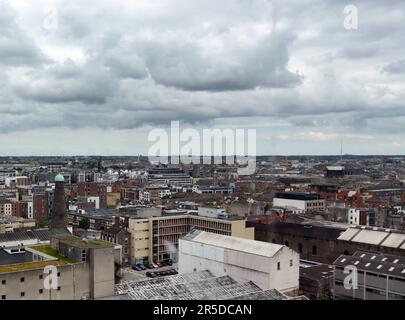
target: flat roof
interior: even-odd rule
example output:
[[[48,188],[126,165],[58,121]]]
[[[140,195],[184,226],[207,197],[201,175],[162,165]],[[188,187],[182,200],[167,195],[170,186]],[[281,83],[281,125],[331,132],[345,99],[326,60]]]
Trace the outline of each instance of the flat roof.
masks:
[[[65,263],[57,260],[53,261],[51,261],[29,262],[16,264],[0,266],[0,273],[15,272],[17,272],[27,270],[38,269],[42,269],[47,266],[51,265],[54,266],[59,266],[67,264]]]
[[[68,244],[74,247],[83,248],[108,248],[113,247],[116,245],[102,240],[95,239],[91,240],[83,240],[82,238],[69,235],[62,235],[60,236],[55,236],[54,238],[58,239],[60,242]]]
[[[224,248],[237,251],[240,251],[252,254],[257,255],[268,257],[272,257],[280,251],[285,246],[277,244],[247,239],[211,233],[199,230],[194,230],[181,239],[200,243]]]

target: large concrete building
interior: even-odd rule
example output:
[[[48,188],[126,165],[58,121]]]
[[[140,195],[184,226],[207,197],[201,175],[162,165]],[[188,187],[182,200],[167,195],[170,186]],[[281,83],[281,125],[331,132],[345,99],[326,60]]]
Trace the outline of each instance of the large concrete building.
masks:
[[[325,200],[321,199],[319,195],[310,193],[288,192],[277,192],[273,200],[273,207],[288,209],[294,212],[298,213],[302,212],[302,213],[310,211],[325,211]]]
[[[389,229],[360,226],[352,227],[343,224],[327,222],[315,222],[302,224],[294,223],[275,222],[270,224],[266,224],[250,222],[247,225],[255,228],[255,238],[256,240],[269,242],[286,245],[300,253],[302,259],[323,263],[332,264],[341,254],[350,255],[359,250],[365,250],[400,256],[405,256],[405,232]]]
[[[190,273],[198,271],[208,270],[216,276],[221,276],[228,275],[239,282],[251,281],[264,290],[275,289],[290,295],[297,295],[299,287],[299,254],[286,246],[211,233],[198,230],[194,230],[179,241],[179,274]]]
[[[46,245],[1,249],[0,256],[0,300],[7,300],[64,300],[95,299],[113,295],[115,279],[115,265],[120,263],[120,256],[121,248],[100,240],[86,240],[68,235],[62,235],[51,238],[51,245]],[[52,278],[52,285],[48,280]]]
[[[144,261],[155,262],[171,258],[176,260],[179,239],[194,229],[206,231],[214,233],[250,239],[254,240],[254,228],[247,228],[245,220],[239,218],[235,219],[224,219],[220,218],[204,217],[196,215],[181,214],[179,215],[157,216],[129,219],[128,224],[128,230],[131,235],[131,263],[140,263]]]

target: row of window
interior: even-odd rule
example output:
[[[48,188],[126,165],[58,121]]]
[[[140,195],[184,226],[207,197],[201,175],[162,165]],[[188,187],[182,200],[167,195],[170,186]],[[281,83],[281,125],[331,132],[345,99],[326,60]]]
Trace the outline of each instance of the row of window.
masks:
[[[4,278],[1,282],[2,285],[6,285],[7,283],[7,282]],[[25,277],[21,277],[20,280],[21,283],[25,282]],[[43,278],[43,274],[40,274],[39,277],[40,280],[44,279]],[[59,278],[61,274],[60,273],[59,271],[57,274],[57,275]],[[51,271],[50,272],[51,274]]]
[[[277,262],[277,270],[281,270],[281,263],[279,262]],[[293,267],[293,261],[294,260],[290,259],[289,264],[290,267]]]
[[[312,247],[312,255],[315,256],[317,255],[317,247],[318,246],[314,245]],[[301,255],[303,252],[303,247],[302,243],[299,243],[298,246],[298,251]],[[289,242],[286,240],[284,243],[285,246],[289,247]],[[276,240],[274,239],[272,239],[272,243],[276,243]]]
[[[6,295],[2,295],[1,298],[1,300],[6,300],[7,298],[7,296]],[[39,289],[38,292],[39,294],[43,294],[44,290],[45,289]],[[25,292],[20,292],[20,297],[25,297]],[[57,287],[57,291],[61,291],[61,287],[59,287],[61,286]]]

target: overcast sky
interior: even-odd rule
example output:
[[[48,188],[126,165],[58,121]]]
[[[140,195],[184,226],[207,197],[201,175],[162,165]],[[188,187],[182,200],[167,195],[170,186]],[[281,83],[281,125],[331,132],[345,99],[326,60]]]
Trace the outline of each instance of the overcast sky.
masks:
[[[322,0],[191,0],[80,1],[76,0],[0,0],[0,155],[72,155],[83,154],[128,155],[145,154],[151,144],[147,142],[148,131],[157,127],[167,127],[172,120],[181,120],[181,128],[257,128],[257,150],[259,154],[339,154],[342,140],[344,153],[359,154],[405,154],[405,2],[401,0],[366,0],[362,1]],[[350,3],[358,8],[358,30],[344,29],[345,8]]]

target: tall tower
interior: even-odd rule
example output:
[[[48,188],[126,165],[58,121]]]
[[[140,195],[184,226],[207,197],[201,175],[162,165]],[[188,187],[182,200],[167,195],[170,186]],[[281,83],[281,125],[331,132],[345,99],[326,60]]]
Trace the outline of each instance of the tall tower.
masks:
[[[64,177],[59,173],[55,178],[55,187],[53,204],[53,208],[51,222],[51,229],[66,229],[66,201],[64,187]]]

